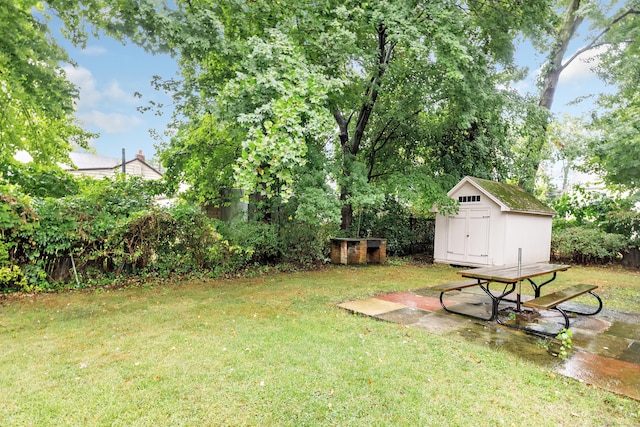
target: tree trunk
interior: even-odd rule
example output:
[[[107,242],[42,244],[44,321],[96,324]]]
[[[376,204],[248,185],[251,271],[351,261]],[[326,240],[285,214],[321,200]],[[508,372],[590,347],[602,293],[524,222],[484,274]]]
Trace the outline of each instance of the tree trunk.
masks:
[[[568,64],[563,65],[562,61],[567,51],[568,46],[574,35],[577,29],[583,21],[583,17],[576,14],[580,6],[581,0],[572,0],[567,9],[563,25],[559,32],[550,56],[550,60],[543,78],[543,85],[538,106],[550,110],[552,106],[557,86],[561,73]]]
[[[377,49],[378,61],[377,68],[373,72],[364,94],[364,100],[358,112],[357,120],[352,138],[349,137],[349,124],[354,114],[353,111],[346,120],[337,107],[333,109],[333,115],[340,131],[340,135],[343,177],[349,177],[351,173],[351,164],[358,154],[371,115],[379,94],[379,88],[382,78],[391,59],[391,56],[396,44],[387,42],[386,26],[381,22],[377,28]],[[341,218],[341,230],[347,230],[352,226],[353,206],[347,201],[351,195],[351,189],[343,185],[340,191],[340,199],[342,203]]]
[[[574,36],[577,29],[583,21],[583,17],[576,15],[582,0],[572,0],[567,8],[563,24],[558,34],[549,56],[549,62],[544,69],[544,73],[541,77],[543,83],[538,106],[550,111],[553,104],[556,89],[561,74],[568,64],[562,64],[563,59],[567,51],[570,42]],[[545,123],[542,134],[536,138],[531,140],[527,148],[525,158],[529,160],[529,164],[524,167],[524,171],[519,180],[519,185],[524,188],[531,190],[535,184],[535,178],[541,162],[541,155],[546,139],[545,135],[547,127]]]

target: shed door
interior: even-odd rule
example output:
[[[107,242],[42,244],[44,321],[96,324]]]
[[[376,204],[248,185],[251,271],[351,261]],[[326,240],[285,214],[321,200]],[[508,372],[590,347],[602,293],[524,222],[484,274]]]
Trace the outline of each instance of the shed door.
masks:
[[[489,241],[489,223],[490,217],[488,208],[476,208],[470,210],[468,216],[468,231],[467,254],[467,261],[479,264],[488,264],[489,256],[488,257]]]
[[[486,207],[461,209],[457,215],[449,215],[448,220],[447,249],[447,257],[450,262],[468,262],[476,264],[488,264],[489,233],[490,209]]]
[[[467,210],[460,210],[457,215],[450,215],[448,218],[448,223],[447,228],[448,232],[447,237],[447,259],[450,261],[465,261],[466,253],[467,215]]]

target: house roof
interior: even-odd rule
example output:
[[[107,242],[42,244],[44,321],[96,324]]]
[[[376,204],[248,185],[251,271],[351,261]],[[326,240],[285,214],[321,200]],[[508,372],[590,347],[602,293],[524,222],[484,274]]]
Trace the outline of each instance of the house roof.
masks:
[[[59,163],[58,165],[63,169],[68,171],[71,170],[86,171],[95,170],[113,170],[122,166],[122,159],[102,156],[89,153],[75,152],[69,153],[70,163]],[[125,164],[140,162],[155,172],[160,176],[163,176],[158,170],[147,163],[141,155],[141,151],[134,158],[125,162]],[[14,156],[15,159],[23,163],[28,163],[33,161],[32,155],[23,150],[19,150]]]
[[[554,215],[555,211],[518,186],[474,177],[466,176],[452,189],[448,193],[449,197],[467,182],[476,188],[500,206],[502,211],[537,214],[542,215]]]
[[[62,165],[63,168],[68,170],[77,168],[78,171],[89,170],[112,170],[122,166],[122,159],[108,157],[87,153],[71,152],[69,156],[75,168],[69,165]],[[159,171],[150,165],[140,157],[136,156],[136,157],[124,163],[127,164],[138,162],[142,163],[155,172],[160,176],[162,175]]]
[[[113,169],[122,164],[121,159],[101,156],[89,153],[85,153],[71,152],[69,156],[73,164],[78,170],[97,169]]]

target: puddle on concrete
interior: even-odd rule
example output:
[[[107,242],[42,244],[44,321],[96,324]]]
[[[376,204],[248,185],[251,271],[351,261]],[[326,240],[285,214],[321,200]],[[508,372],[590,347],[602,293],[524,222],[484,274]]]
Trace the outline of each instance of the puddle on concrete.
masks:
[[[543,338],[537,337],[514,330],[508,330],[504,328],[488,324],[482,325],[474,323],[462,328],[457,329],[454,333],[473,343],[507,351],[544,367],[553,368],[559,365],[561,361],[549,353],[548,348],[550,341]]]
[[[619,359],[628,362],[640,365],[640,341],[633,341],[624,352],[620,355]]]
[[[575,347],[591,353],[597,354],[608,357],[616,358],[620,358],[628,349],[632,345],[634,341],[626,338],[619,337],[605,333],[599,333],[592,330],[572,327],[573,337],[573,342]]]
[[[402,309],[389,312],[374,316],[379,319],[395,323],[406,325],[411,325],[418,322],[426,315],[429,313],[419,309],[407,307]]]
[[[614,321],[611,325],[606,332],[608,335],[612,335],[618,337],[632,339],[636,340],[640,340],[640,328],[637,323],[635,324],[630,323],[622,321]]]

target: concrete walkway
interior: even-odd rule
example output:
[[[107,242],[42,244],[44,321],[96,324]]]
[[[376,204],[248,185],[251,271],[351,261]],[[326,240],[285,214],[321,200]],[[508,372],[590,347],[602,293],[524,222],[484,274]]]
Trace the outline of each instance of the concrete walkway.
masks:
[[[540,344],[540,338],[514,329],[501,326],[494,322],[485,322],[446,312],[442,309],[439,300],[439,292],[426,288],[413,291],[393,293],[366,299],[342,303],[338,305],[352,312],[437,333],[455,334],[473,342],[502,348],[554,370],[561,374],[640,401],[640,314],[630,314],[604,309],[597,316],[579,316],[571,318],[570,328],[573,333],[574,348],[569,358],[563,361],[551,355],[549,350]],[[446,293],[445,304],[455,306],[455,310],[483,316],[488,315],[491,306],[489,298],[478,289],[468,288],[461,292]],[[546,323],[558,328],[562,326],[560,314],[550,311],[534,321],[542,325]],[[576,303],[574,309],[580,309]],[[552,342],[549,349],[555,346]]]

